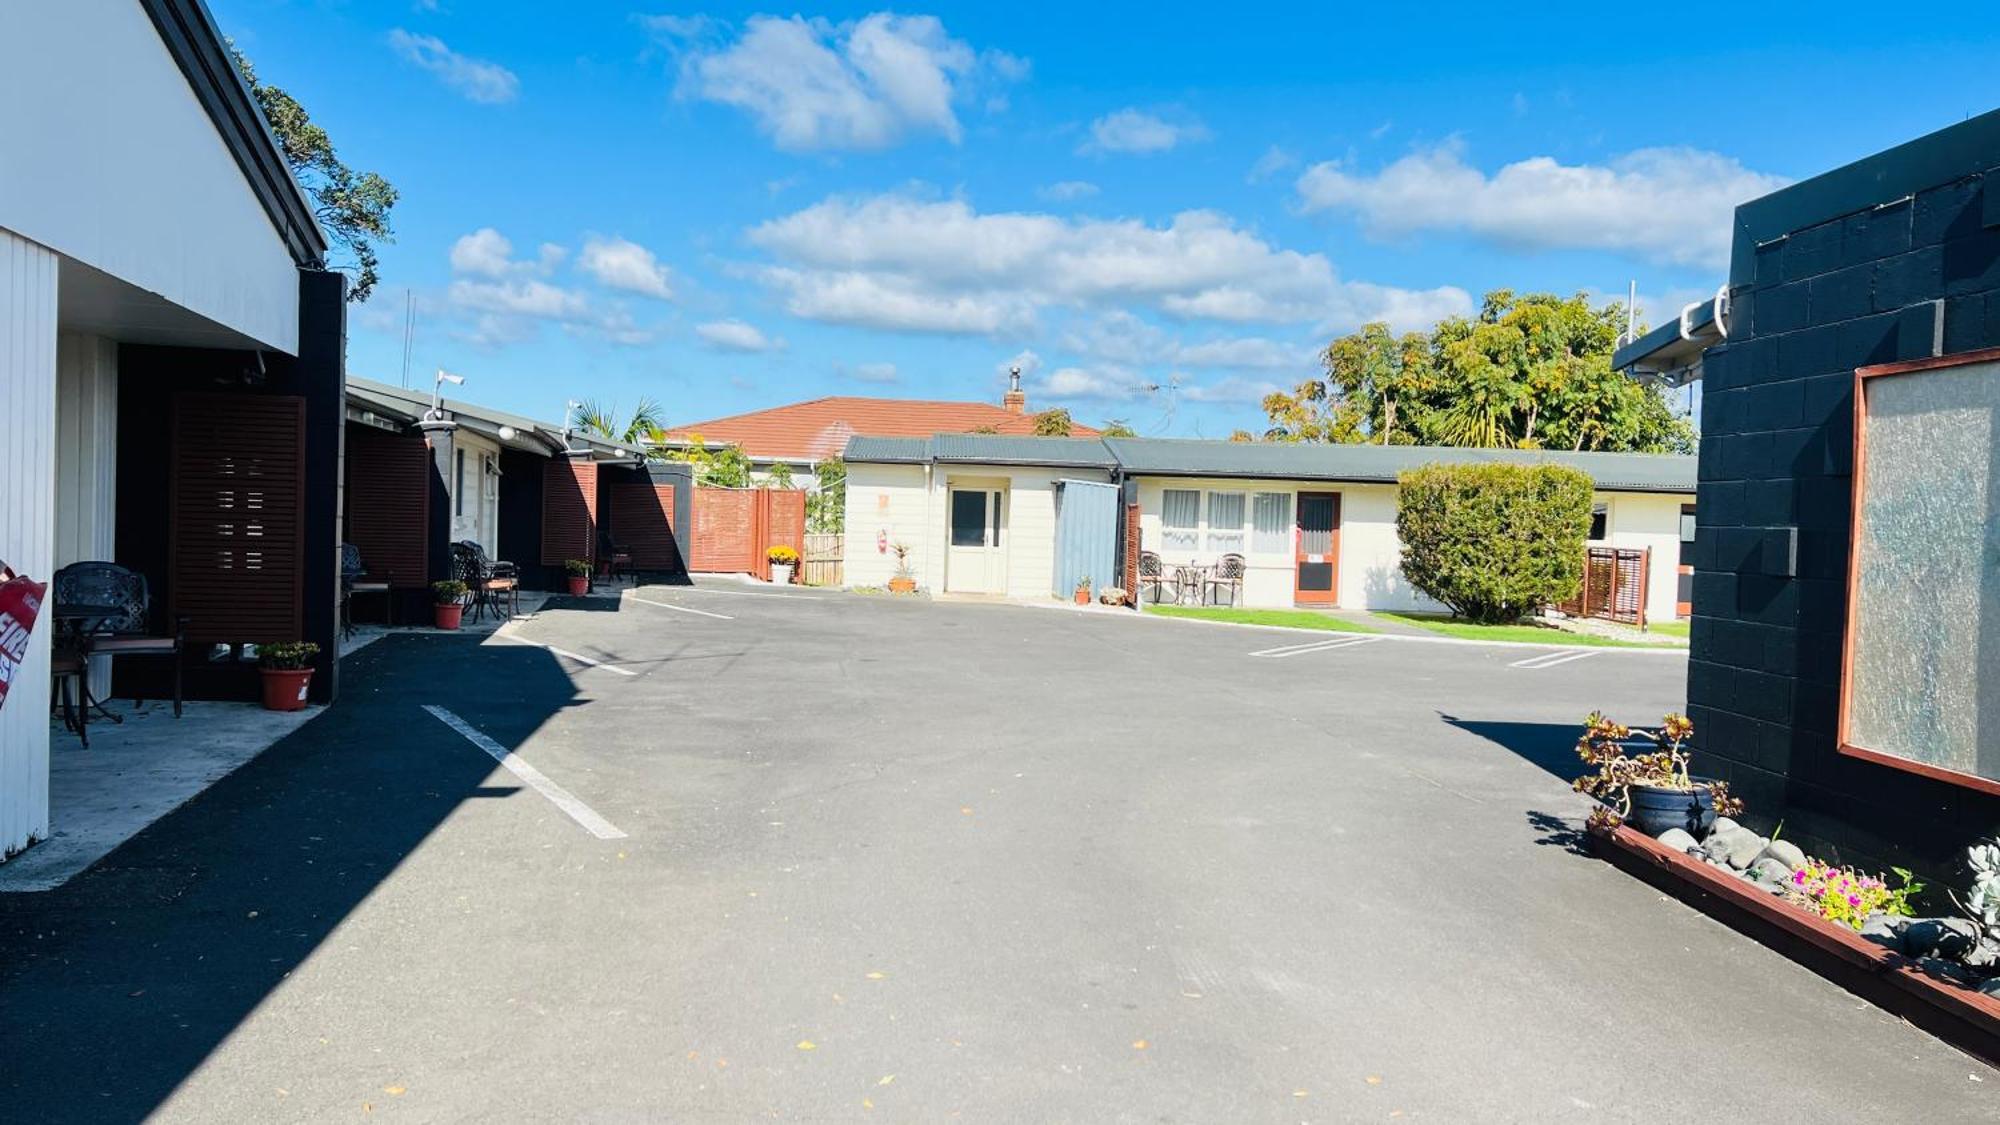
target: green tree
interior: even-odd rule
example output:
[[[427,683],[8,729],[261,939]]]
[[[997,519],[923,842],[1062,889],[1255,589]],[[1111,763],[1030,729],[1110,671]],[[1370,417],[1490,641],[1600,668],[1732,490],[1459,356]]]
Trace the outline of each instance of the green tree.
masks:
[[[1073,423],[1069,410],[1061,408],[1054,408],[1037,414],[1033,418],[1033,432],[1035,436],[1067,437],[1072,435]]]
[[[1567,466],[1492,463],[1426,466],[1400,474],[1396,528],[1402,543],[1401,571],[1411,584],[1461,617],[1484,623],[1512,622],[1536,607],[1572,598],[1579,589],[1591,516],[1593,483],[1588,474]]]
[[[795,489],[794,476],[791,466],[787,462],[778,461],[773,464],[766,477],[765,486],[774,489]]]
[[[1446,318],[1429,331],[1396,335],[1377,322],[1332,342],[1321,356],[1325,374],[1264,399],[1271,440],[1692,453],[1696,434],[1688,422],[1675,416],[1658,387],[1631,380],[1612,369],[1609,361],[1624,323],[1625,310],[1615,303],[1593,308],[1584,295],[1518,294],[1504,289],[1487,294],[1476,316]]]
[[[1125,421],[1121,419],[1110,419],[1105,421],[1101,427],[1102,436],[1110,438],[1132,438],[1138,436],[1135,430]]]
[[[847,471],[844,461],[839,456],[819,461],[815,466],[816,488],[807,497],[808,530],[817,533],[841,533],[844,528],[845,502]]]
[[[685,447],[661,450],[660,459],[691,464],[696,485],[711,487],[748,487],[751,483],[749,460],[738,445],[727,445],[711,450],[698,432],[689,432]]]
[[[348,300],[358,303],[367,300],[378,280],[378,257],[374,244],[394,242],[389,216],[399,194],[385,178],[374,172],[356,173],[338,157],[327,132],[312,121],[306,110],[287,91],[260,82],[249,59],[229,44],[239,72],[261,110],[296,180],[313,197],[315,217],[327,237],[353,254],[353,263],[345,267],[354,277]]]
[[[987,435],[997,435],[999,432],[998,427],[990,424],[984,424],[973,428],[968,432],[972,434]]]
[[[660,406],[654,399],[642,396],[629,416],[620,422],[615,404],[606,404],[594,399],[585,399],[577,408],[574,424],[578,430],[610,440],[636,445],[658,441],[663,435]]]

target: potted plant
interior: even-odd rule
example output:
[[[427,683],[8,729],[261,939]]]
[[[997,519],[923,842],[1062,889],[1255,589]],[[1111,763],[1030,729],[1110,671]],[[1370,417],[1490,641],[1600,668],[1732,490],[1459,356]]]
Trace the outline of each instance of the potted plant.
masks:
[[[776,545],[767,550],[767,557],[771,570],[771,581],[776,584],[787,585],[791,583],[799,557],[798,550],[786,545]]]
[[[899,541],[892,544],[890,549],[896,555],[897,565],[895,574],[889,581],[889,590],[893,593],[914,593],[917,588],[916,580],[908,562],[908,555],[911,549],[907,543]]]
[[[445,580],[432,583],[431,587],[434,597],[434,623],[438,629],[455,630],[460,627],[463,610],[462,600],[467,592],[466,584],[457,580]]]
[[[1079,578],[1074,589],[1074,604],[1087,606],[1091,601],[1092,579],[1086,575]]]
[[[1700,840],[1714,824],[1718,815],[1734,816],[1742,811],[1742,801],[1730,796],[1726,782],[1692,778],[1687,743],[1694,727],[1686,715],[1667,714],[1657,732],[1631,728],[1611,722],[1600,713],[1592,713],[1576,748],[1581,759],[1596,770],[1574,781],[1574,789],[1594,795],[1607,805],[1591,812],[1590,826],[1604,831],[1626,821],[1652,838],[1677,827]],[[1651,753],[1627,754],[1625,745],[1636,738],[1658,747]]]
[[[310,642],[279,642],[259,646],[258,653],[262,678],[262,701],[265,709],[276,711],[297,711],[305,706],[313,670],[312,663],[320,651],[319,646]]]
[[[571,558],[564,563],[567,579],[567,592],[571,595],[579,596],[587,594],[591,567],[588,560]]]

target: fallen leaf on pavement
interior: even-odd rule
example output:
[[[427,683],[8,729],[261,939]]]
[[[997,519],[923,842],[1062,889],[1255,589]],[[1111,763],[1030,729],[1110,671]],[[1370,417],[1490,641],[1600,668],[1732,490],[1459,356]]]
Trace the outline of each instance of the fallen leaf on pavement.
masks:
[[[878,980],[885,979],[886,975],[879,971],[872,971],[865,974],[867,980]]]
[[[383,1088],[384,1092],[392,1096],[400,1096],[406,1093],[406,1087],[399,1085],[390,1085]]]
[[[973,813],[973,809],[969,806],[962,806],[959,811],[965,815],[970,815]]]
[[[810,1051],[815,1050],[817,1045],[810,1040],[802,1040],[795,1046],[802,1051]]]
[[[878,1082],[878,1086],[887,1086],[893,1083],[896,1076],[892,1073],[881,1078]]]
[[[1133,1040],[1132,1047],[1136,1050],[1146,1050],[1149,1046],[1149,1042],[1144,1039]]]

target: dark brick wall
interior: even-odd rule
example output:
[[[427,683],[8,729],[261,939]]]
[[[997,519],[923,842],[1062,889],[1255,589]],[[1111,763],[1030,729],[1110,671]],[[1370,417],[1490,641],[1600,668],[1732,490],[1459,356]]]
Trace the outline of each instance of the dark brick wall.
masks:
[[[1846,855],[1940,862],[1980,835],[2000,830],[2000,800],[1838,754],[1836,744],[1850,529],[1854,370],[1861,366],[2000,345],[2000,170],[1967,169],[1964,177],[1926,187],[1895,203],[1822,219],[1755,248],[1750,286],[1736,294],[1728,343],[1708,351],[1704,364],[1689,710],[1698,730],[1702,768],[1729,780],[1764,823],[1786,818],[1788,835],[1803,836]]]

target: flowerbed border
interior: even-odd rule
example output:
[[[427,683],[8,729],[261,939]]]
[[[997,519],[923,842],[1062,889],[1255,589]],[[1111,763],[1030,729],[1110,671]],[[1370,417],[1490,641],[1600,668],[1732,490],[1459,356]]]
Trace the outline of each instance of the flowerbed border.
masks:
[[[2000,1066],[2000,999],[1933,976],[1914,960],[1869,941],[1853,931],[1800,910],[1759,887],[1674,850],[1628,826],[1608,830],[1591,829],[1588,835],[1598,856],[1876,1004],[1985,1061]]]

